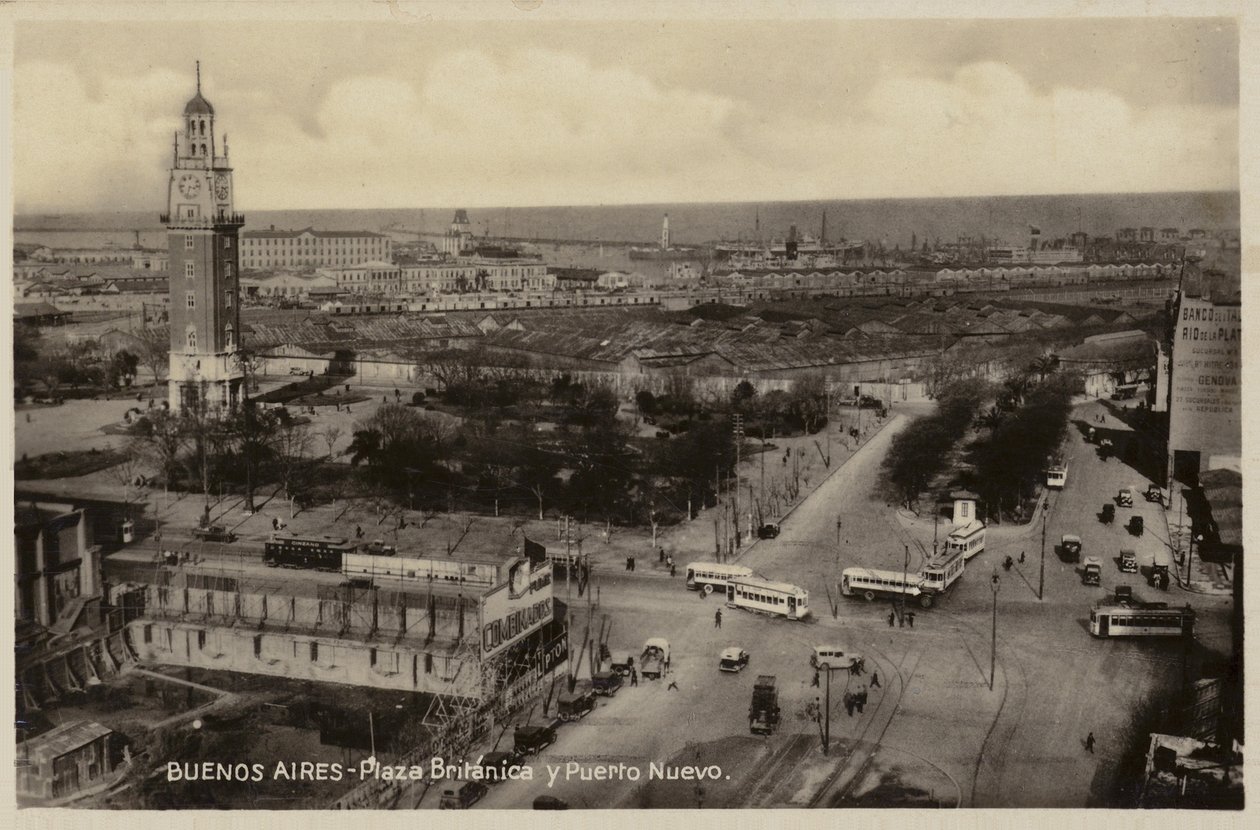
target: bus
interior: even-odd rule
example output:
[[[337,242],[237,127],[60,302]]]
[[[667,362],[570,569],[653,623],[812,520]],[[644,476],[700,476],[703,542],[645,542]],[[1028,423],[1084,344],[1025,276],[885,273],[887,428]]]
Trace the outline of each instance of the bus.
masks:
[[[946,555],[960,554],[967,560],[984,551],[985,543],[986,525],[978,520],[974,520],[969,523],[952,530],[947,537],[945,544]]]
[[[1050,489],[1057,489],[1061,490],[1065,487],[1067,474],[1067,465],[1063,464],[1049,467],[1046,472],[1046,486]]]
[[[728,578],[726,586],[727,590],[727,607],[744,608],[755,612],[781,616],[791,620],[802,620],[809,616],[808,594],[804,589],[790,584],[771,581],[752,576]]]
[[[304,536],[293,534],[278,534],[265,543],[263,560],[265,565],[272,567],[298,568],[337,572],[342,571],[344,555],[355,552],[357,546],[345,539],[326,536]]]
[[[861,596],[869,602],[879,598],[901,598],[918,603],[923,609],[931,608],[939,598],[945,594],[962,575],[965,568],[965,557],[960,550],[947,551],[942,557],[931,562],[920,571],[910,572],[883,570],[857,567],[845,569],[842,573],[839,589],[843,596]]]
[[[753,573],[752,569],[744,566],[713,562],[694,562],[686,565],[686,589],[703,591],[706,595],[718,590],[725,593],[728,581],[732,578],[752,577]]]
[[[1165,603],[1134,603],[1122,605],[1111,603],[1098,603],[1090,610],[1089,627],[1090,634],[1097,637],[1160,636],[1180,636],[1193,634],[1195,613],[1189,604],[1182,607],[1170,607]]]

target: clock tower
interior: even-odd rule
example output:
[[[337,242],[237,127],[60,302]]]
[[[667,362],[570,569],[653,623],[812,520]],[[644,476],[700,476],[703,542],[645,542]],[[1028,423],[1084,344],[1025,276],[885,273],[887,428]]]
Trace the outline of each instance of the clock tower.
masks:
[[[166,213],[159,217],[169,233],[170,338],[169,401],[173,412],[194,409],[225,411],[238,406],[245,374],[240,349],[239,295],[240,260],[238,235],[245,217],[233,211],[233,185],[226,138],[221,148],[216,144],[213,107],[201,94],[198,62],[196,95],[184,107],[183,129],[175,134]]]

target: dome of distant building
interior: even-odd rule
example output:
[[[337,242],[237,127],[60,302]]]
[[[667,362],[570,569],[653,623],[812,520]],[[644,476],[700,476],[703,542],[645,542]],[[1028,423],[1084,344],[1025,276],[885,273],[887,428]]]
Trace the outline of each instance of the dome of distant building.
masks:
[[[214,115],[214,110],[210,103],[198,91],[193,98],[188,101],[184,110],[184,115]]]

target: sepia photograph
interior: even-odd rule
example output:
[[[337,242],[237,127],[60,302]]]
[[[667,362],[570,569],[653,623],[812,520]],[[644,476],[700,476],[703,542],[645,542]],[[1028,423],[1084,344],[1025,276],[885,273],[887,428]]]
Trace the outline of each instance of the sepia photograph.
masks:
[[[1244,805],[1242,85],[1247,21],[1239,6],[1095,9],[942,3],[939,19],[897,5],[661,3],[397,3],[113,4],[16,8],[10,30],[11,353],[16,807],[112,811],[987,809],[1242,810]]]

